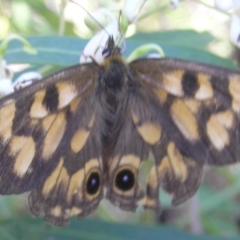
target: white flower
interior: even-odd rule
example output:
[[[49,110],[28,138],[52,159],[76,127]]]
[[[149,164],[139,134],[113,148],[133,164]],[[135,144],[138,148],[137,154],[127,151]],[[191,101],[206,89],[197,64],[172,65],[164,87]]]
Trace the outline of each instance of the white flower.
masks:
[[[171,10],[175,10],[179,5],[179,0],[170,0],[168,4],[168,8]]]
[[[238,47],[240,47],[240,17],[238,15],[234,14],[233,13],[231,18],[230,33],[230,38],[233,44],[237,46]]]
[[[33,83],[33,82],[42,78],[41,74],[40,74],[37,72],[32,71],[30,72],[26,72],[22,74],[16,79],[12,85],[14,89],[14,90],[18,90],[27,86],[28,86]]]
[[[88,43],[84,49],[81,55],[80,59],[80,63],[88,62],[92,62],[92,57],[96,62],[101,63],[103,60],[102,52],[104,48],[109,37],[109,36],[113,36],[113,38],[116,42],[118,35],[118,23],[114,15],[108,10],[104,8],[100,8],[96,13],[92,14],[92,17],[102,25],[103,22],[107,23],[106,27],[105,25],[104,25],[104,29],[101,30],[96,34],[94,36]]]
[[[125,15],[126,15],[128,19],[131,23],[136,21],[137,19],[137,17],[139,9],[146,0],[125,0],[124,2],[123,11]]]
[[[240,8],[240,0],[215,0],[215,7],[221,10],[222,11],[235,11]]]
[[[13,73],[7,64],[5,60],[2,60],[2,63],[0,67],[0,96],[3,96],[9,94],[13,92],[29,85],[33,83],[32,82],[41,78],[41,75],[37,72],[27,72],[20,75],[14,82],[14,84],[12,81],[13,77]]]
[[[0,70],[0,95],[6,95],[14,91],[13,89],[12,82],[13,73],[9,67],[4,59],[3,59],[1,63]]]

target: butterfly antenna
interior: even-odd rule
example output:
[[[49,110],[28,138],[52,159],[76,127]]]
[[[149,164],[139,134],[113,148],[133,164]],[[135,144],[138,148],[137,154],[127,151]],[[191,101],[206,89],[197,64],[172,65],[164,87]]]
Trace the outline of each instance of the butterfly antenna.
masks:
[[[126,43],[124,37],[125,34],[127,29],[126,28],[125,32],[122,32],[120,26],[120,20],[122,15],[122,11],[119,12],[118,26],[120,34],[120,38],[118,42],[119,43],[115,45],[119,46],[122,41],[123,45],[122,50],[124,52],[126,48]],[[143,7],[147,1],[148,0],[144,0],[146,1],[143,1],[138,10],[136,14],[133,18],[129,23],[132,24],[135,20],[139,14]]]
[[[116,45],[117,46],[118,46],[122,43],[120,42],[123,42],[122,52],[124,52],[126,48],[126,45],[124,37],[126,31],[124,32],[121,31],[120,23],[122,14],[122,12],[120,9],[118,20],[118,30],[120,34],[120,37]]]
[[[135,16],[135,18],[134,16],[130,23],[133,23],[136,19],[143,7],[148,0],[144,0],[146,1],[143,1],[138,10]]]
[[[73,0],[71,0],[69,1],[77,5],[83,9],[97,24],[104,30],[109,37],[110,37],[110,35],[103,25],[95,19],[91,13],[80,4],[77,2]]]

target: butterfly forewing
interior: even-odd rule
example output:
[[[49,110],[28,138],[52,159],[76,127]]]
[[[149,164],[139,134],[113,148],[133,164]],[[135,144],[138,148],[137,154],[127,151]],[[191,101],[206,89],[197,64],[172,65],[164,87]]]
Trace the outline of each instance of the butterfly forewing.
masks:
[[[5,194],[13,194],[33,190],[29,198],[30,209],[36,216],[43,210],[47,221],[57,225],[63,225],[67,223],[70,215],[76,215],[80,217],[95,209],[102,196],[102,184],[101,135],[100,131],[101,119],[101,107],[96,99],[96,92],[98,73],[98,65],[90,64],[70,68],[46,78],[39,82],[8,96],[0,101],[0,156],[1,160],[0,177],[0,193]]]
[[[75,116],[68,121],[67,134],[64,136],[63,143],[66,147],[62,146],[64,148],[57,166],[51,173],[40,187],[33,190],[29,197],[30,209],[34,215],[38,215],[41,211],[45,212],[45,220],[56,225],[66,225],[69,220],[69,216],[76,215],[80,218],[94,210],[97,206],[102,197],[102,184],[103,178],[101,152],[102,148],[101,139],[101,134],[99,125],[102,119],[101,112],[101,108],[96,100],[93,96],[81,99],[83,103],[79,103],[77,107],[73,109]]]
[[[240,73],[205,65],[180,60],[168,59],[146,59],[134,62],[130,64],[141,80],[145,84],[147,89],[151,89],[158,101],[150,105],[153,111],[157,113],[157,117],[169,137],[176,145],[182,153],[200,163],[205,164],[223,165],[239,161],[239,150],[238,146],[239,132],[239,103]]]

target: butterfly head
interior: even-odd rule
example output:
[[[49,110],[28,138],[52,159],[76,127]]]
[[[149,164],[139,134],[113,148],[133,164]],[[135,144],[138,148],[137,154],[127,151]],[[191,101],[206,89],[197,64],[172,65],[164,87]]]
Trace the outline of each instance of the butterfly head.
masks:
[[[112,35],[110,36],[109,37],[104,48],[102,52],[102,56],[105,58],[106,58],[114,54],[122,54],[122,49],[120,47],[116,46],[113,36]]]

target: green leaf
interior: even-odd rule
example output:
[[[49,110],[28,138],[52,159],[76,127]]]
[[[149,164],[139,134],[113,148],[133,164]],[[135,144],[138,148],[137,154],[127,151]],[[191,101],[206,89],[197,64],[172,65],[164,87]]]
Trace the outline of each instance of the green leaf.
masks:
[[[38,55],[34,56],[29,55],[23,52],[21,45],[17,42],[11,42],[8,51],[6,52],[5,59],[10,63],[28,63],[38,65],[47,64],[51,64],[61,66],[69,66],[73,65],[78,64],[81,52],[84,48],[87,42],[88,41],[75,37],[62,37],[52,36],[50,37],[30,37],[26,39],[31,43],[31,45],[38,51]],[[213,64],[218,66],[231,68],[236,69],[232,61],[222,58],[213,54],[208,51],[195,47],[198,46],[202,46],[201,44],[193,46],[185,44],[186,45],[180,45],[178,38],[171,38],[171,41],[163,43],[157,41],[157,39],[163,36],[168,33],[159,33],[156,37],[156,41],[163,49],[166,57],[180,58],[182,59],[202,62],[208,64]],[[125,54],[127,57],[132,51],[146,42],[141,36],[136,40],[135,38],[127,39],[127,48]],[[145,38],[152,38],[152,34],[144,34]],[[188,35],[184,37],[188,40]],[[208,41],[204,40],[203,42],[204,44]],[[185,30],[183,35],[186,34]],[[175,41],[175,44],[172,43]]]
[[[15,41],[10,43],[8,50],[4,58],[6,59],[8,63],[27,63],[39,65],[44,64],[50,64],[62,66],[68,66],[73,65],[78,63],[80,58],[81,49],[83,49],[87,42],[87,40],[82,40],[78,38],[74,37],[67,37],[50,36],[46,37],[32,37],[26,38],[37,51],[38,55],[35,56],[29,55],[23,52],[19,43]]]
[[[137,41],[140,40],[146,43],[152,42],[160,44],[160,45],[166,43],[170,45],[178,45],[191,47],[204,48],[215,39],[212,35],[207,32],[204,32],[200,33],[193,30],[176,30],[172,31],[164,31],[152,33],[138,33],[128,39]]]
[[[108,239],[115,240],[157,240],[161,239],[176,240],[224,240],[224,238],[218,237],[197,236],[183,232],[173,227],[163,227],[157,226],[153,227],[142,225],[134,225],[119,223],[111,223],[89,219],[86,219],[79,222],[73,220],[69,227],[59,228],[50,226],[42,222],[42,220],[29,218],[20,218],[18,219],[2,222],[0,226],[0,232],[1,240],[15,240],[36,239],[47,240],[51,239],[64,240],[104,240]],[[237,240],[237,238],[228,238],[228,240]]]
[[[26,35],[37,34],[53,34],[53,33],[57,34],[57,30],[59,26],[59,15],[46,6],[46,1],[42,0],[35,1],[29,0],[13,0],[12,3],[12,14],[11,20],[12,28],[16,32]],[[75,35],[73,23],[69,22],[66,19],[65,26],[65,35]],[[22,8],[21,5],[24,5],[25,12],[21,12]],[[35,16],[33,20],[33,16]]]

